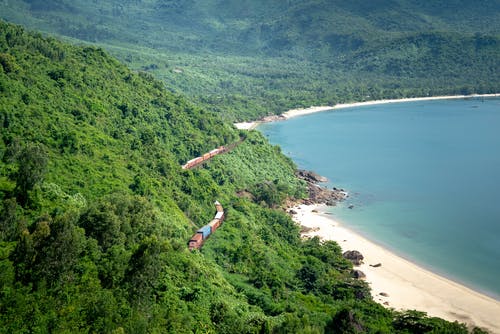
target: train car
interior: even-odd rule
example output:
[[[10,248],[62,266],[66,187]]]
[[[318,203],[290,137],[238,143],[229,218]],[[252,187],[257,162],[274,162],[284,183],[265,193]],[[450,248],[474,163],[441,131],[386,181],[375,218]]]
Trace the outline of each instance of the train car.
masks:
[[[217,212],[214,218],[215,219],[217,219],[221,221],[221,223],[224,219],[224,212]]]
[[[216,211],[219,212],[223,212],[223,208],[221,204],[217,201],[215,201],[214,204],[216,208]]]
[[[186,164],[182,166],[182,169],[187,169],[191,168],[195,166],[202,161],[202,159],[201,157],[197,157],[197,158],[192,159],[187,162]]]
[[[206,153],[199,157],[190,160],[185,164],[182,167],[182,169],[189,169],[209,159],[218,154],[223,153],[227,150],[224,146],[221,146],[217,148],[210,151],[210,152]]]
[[[197,230],[198,235],[199,234],[202,234],[203,238],[203,240],[207,239],[210,236],[211,232],[211,227],[207,225],[206,225],[201,228]]]
[[[195,233],[191,238],[188,243],[188,246],[189,250],[198,249],[200,249],[203,243],[203,235],[199,233]]]
[[[192,159],[187,162],[182,167],[182,169],[187,169],[191,167],[196,159],[195,157],[194,159]]]
[[[217,230],[221,223],[220,219],[214,219],[208,224],[211,228],[211,232],[212,234]]]
[[[195,235],[190,239],[188,243],[188,247],[190,250],[197,249],[201,248],[205,240],[219,228],[223,221],[225,217],[222,205],[217,201],[215,201],[214,204],[216,208],[216,213],[214,218],[210,222],[210,223],[204,226],[197,230]],[[198,158],[193,160],[200,159]]]

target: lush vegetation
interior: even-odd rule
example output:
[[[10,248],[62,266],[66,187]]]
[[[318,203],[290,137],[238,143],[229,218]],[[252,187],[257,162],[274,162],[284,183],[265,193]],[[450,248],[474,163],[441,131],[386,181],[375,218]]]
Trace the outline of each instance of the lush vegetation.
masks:
[[[163,89],[162,84],[147,74],[132,72],[99,48],[72,46],[25,31],[19,27],[0,22],[0,271],[0,333],[189,333],[193,332],[224,333],[468,333],[464,325],[448,322],[414,311],[399,313],[384,308],[372,301],[367,284],[352,277],[352,265],[342,258],[339,246],[333,242],[320,243],[318,239],[301,240],[297,226],[279,208],[284,198],[303,195],[304,185],[293,177],[294,164],[256,132],[250,132],[235,150],[212,160],[204,168],[182,171],[179,163],[216,146],[239,141],[241,134],[220,120],[218,116]],[[207,223],[214,213],[213,202],[217,198],[227,211],[227,220],[201,251],[189,252],[185,244],[195,229]]]
[[[8,20],[79,41],[98,43],[134,69],[148,71],[165,82],[170,89],[188,96],[210,110],[218,111],[226,119],[252,119],[266,114],[279,113],[295,107],[374,99],[451,94],[492,93],[500,91],[500,17],[498,0],[485,0],[478,3],[465,0],[440,1],[387,0],[383,1],[303,0],[238,1],[232,0],[197,0],[181,1],[135,0],[81,1],[59,0],[10,0],[0,2],[0,16]]]

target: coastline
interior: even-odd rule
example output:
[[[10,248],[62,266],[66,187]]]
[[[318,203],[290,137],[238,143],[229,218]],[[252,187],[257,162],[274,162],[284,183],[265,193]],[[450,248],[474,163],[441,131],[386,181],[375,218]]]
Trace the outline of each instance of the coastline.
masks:
[[[462,95],[443,96],[423,97],[411,98],[378,100],[340,104],[333,106],[312,106],[308,108],[296,109],[292,109],[285,112],[280,115],[266,117],[260,120],[248,122],[235,123],[235,128],[243,130],[253,130],[260,124],[274,121],[285,120],[292,118],[329,110],[333,110],[354,107],[366,106],[384,104],[408,102],[439,100],[454,99],[477,98],[500,97],[500,93],[494,94],[484,94]]]
[[[306,237],[317,236],[324,240],[332,240],[337,242],[341,247],[343,251],[352,250],[359,250],[364,255],[364,263],[354,268],[361,270],[366,275],[366,279],[372,290],[373,299],[383,305],[397,310],[408,309],[414,309],[425,312],[430,316],[436,316],[451,321],[463,322],[469,325],[484,328],[493,333],[500,333],[500,324],[495,323],[500,311],[500,302],[453,281],[438,275],[411,262],[393,253],[347,228],[327,215],[322,213],[325,207],[321,205],[300,205],[294,209],[297,213],[293,215],[293,219],[308,230],[301,235]],[[376,267],[369,265],[382,264]]]

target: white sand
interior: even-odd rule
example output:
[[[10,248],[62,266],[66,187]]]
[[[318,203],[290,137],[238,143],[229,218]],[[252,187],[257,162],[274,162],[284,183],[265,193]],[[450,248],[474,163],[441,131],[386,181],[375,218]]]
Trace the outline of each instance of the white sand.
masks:
[[[319,112],[333,109],[336,107],[328,106],[310,106],[312,107],[301,109],[295,109],[289,110],[281,115],[285,117],[285,119],[287,119],[295,117]]]
[[[452,321],[457,321],[484,328],[493,333],[500,333],[500,302],[420,267],[394,254],[348,229],[324,214],[312,212],[312,210],[323,211],[324,206],[309,206],[303,205],[294,209],[297,213],[293,218],[301,225],[312,229],[303,236],[318,236],[325,240],[333,240],[339,243],[343,251],[352,250],[359,250],[364,255],[364,264],[356,268],[366,273],[366,280],[371,287],[373,297],[375,301],[398,310],[403,309],[414,309],[425,312],[429,315],[443,318]],[[373,267],[369,265],[381,263],[381,267]],[[388,297],[380,296],[381,291],[387,293]]]
[[[246,130],[250,130],[255,129],[260,122],[258,121],[255,121],[251,122],[247,122],[235,123],[234,125],[237,129]]]
[[[339,109],[353,107],[374,105],[381,104],[396,103],[418,101],[423,101],[447,99],[455,99],[481,97],[499,97],[500,93],[498,94],[465,95],[445,96],[424,97],[412,98],[398,99],[376,100],[371,101],[340,104],[333,106],[312,106],[308,108],[288,110],[281,115],[281,119],[284,120],[295,117],[302,116],[323,111]],[[235,123],[235,128],[246,130],[253,130],[260,124],[267,121],[254,121],[250,122]]]
[[[426,101],[432,100],[455,99],[485,97],[499,97],[500,94],[484,94],[480,95],[466,95],[444,96],[423,97],[413,98],[396,99],[376,100],[371,101],[350,103],[342,104],[338,104],[334,106],[315,106],[303,109],[297,109],[289,110],[281,115],[286,119],[301,116],[323,111],[339,109],[354,107],[375,105],[380,104],[399,103],[403,102]]]

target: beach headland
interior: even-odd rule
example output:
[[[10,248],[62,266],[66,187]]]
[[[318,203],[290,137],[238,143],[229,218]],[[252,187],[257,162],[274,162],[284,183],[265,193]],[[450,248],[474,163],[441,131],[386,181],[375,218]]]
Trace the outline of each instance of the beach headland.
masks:
[[[302,237],[309,237],[317,236],[323,240],[332,240],[338,243],[343,251],[358,250],[364,257],[364,262],[354,268],[361,271],[366,275],[365,279],[371,288],[373,299],[386,307],[398,310],[416,310],[425,312],[430,316],[435,316],[451,321],[456,321],[485,329],[491,333],[500,333],[500,324],[498,320],[500,313],[500,301],[496,300],[449,279],[436,274],[396,254],[355,232],[340,223],[327,214],[325,204],[318,204],[313,199],[289,208],[288,212],[292,214],[292,218],[303,227]],[[280,115],[268,117],[258,121],[236,124],[237,128],[250,130],[255,128],[260,124],[268,122],[285,120],[296,117],[329,110],[371,105],[406,102],[453,99],[500,97],[500,94],[488,94],[484,95],[467,95],[445,96],[370,101],[290,110]],[[342,190],[340,194],[348,194]],[[310,188],[315,189],[314,183]]]
[[[423,97],[396,99],[376,100],[369,101],[340,104],[333,106],[313,106],[306,108],[301,108],[289,110],[279,115],[268,116],[256,121],[236,123],[234,124],[236,128],[244,130],[254,130],[259,124],[276,121],[281,121],[300,116],[326,111],[353,107],[368,106],[372,105],[396,103],[423,101],[438,100],[453,99],[478,98],[499,97],[500,93],[495,94],[458,95],[448,96],[443,96]]]
[[[332,240],[337,242],[341,247],[343,251],[358,250],[364,257],[363,264],[354,268],[361,270],[366,276],[366,280],[371,288],[373,299],[384,306],[398,310],[417,310],[425,312],[430,316],[436,316],[451,321],[457,321],[486,329],[492,333],[500,333],[500,325],[498,321],[500,313],[500,302],[496,300],[436,274],[413,263],[391,252],[379,245],[367,239],[326,215],[324,205],[301,205],[293,208],[293,219],[304,228],[303,237],[317,236],[324,240]]]

